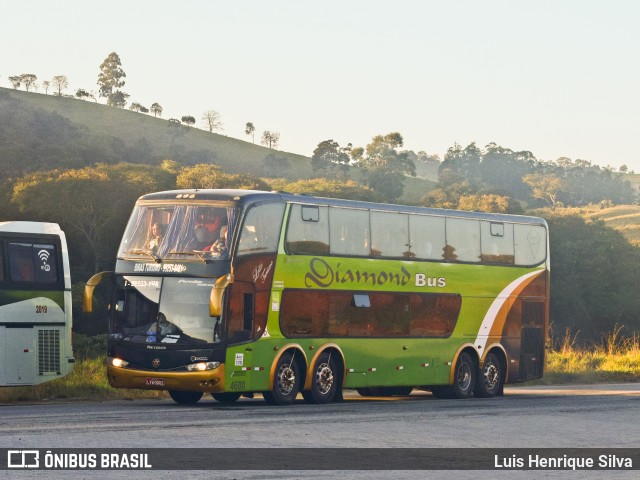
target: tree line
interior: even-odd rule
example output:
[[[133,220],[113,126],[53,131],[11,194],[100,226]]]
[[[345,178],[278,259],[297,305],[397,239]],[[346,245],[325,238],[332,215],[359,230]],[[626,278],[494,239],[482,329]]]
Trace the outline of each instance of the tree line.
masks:
[[[66,233],[69,245],[76,309],[81,304],[79,294],[84,283],[94,272],[113,269],[118,245],[135,200],[141,195],[149,192],[179,188],[243,188],[284,191],[369,201],[383,201],[384,197],[378,192],[355,181],[323,178],[293,181],[283,178],[262,178],[244,174],[229,174],[212,164],[183,166],[173,160],[165,160],[159,165],[107,164],[71,169],[59,169],[29,173],[13,181],[4,180],[0,193],[0,218],[11,219],[58,222]],[[567,329],[584,342],[599,341],[603,332],[611,331],[618,325],[624,325],[629,335],[640,330],[640,296],[635,292],[640,281],[640,249],[632,245],[618,232],[604,226],[602,222],[587,221],[577,216],[558,213],[548,209],[542,212],[549,224],[551,243],[551,318],[556,336],[562,336]]]
[[[97,81],[98,91],[88,90],[81,88],[76,90],[75,97],[79,99],[91,99],[97,102],[99,98],[104,98],[107,105],[125,109],[130,95],[123,90],[126,83],[126,75],[119,55],[115,52],[111,52],[100,65],[100,70]],[[8,76],[8,78],[14,90],[23,86],[28,93],[33,89],[36,93],[41,85],[47,95],[50,88],[54,88],[54,95],[74,97],[63,93],[69,86],[69,78],[65,75],[56,75],[50,80],[43,80],[40,86],[37,75],[32,73]],[[220,113],[214,110],[207,110],[202,115],[201,119],[204,127],[210,131],[224,131]],[[156,117],[161,117],[164,109],[158,102],[154,102],[149,108],[138,102],[131,102],[129,110],[141,113],[151,113]],[[268,148],[277,149],[280,138],[280,133],[273,131],[265,130],[259,142]],[[170,118],[168,122],[181,123],[192,127],[197,122],[193,115],[183,115],[180,119]],[[255,144],[255,127],[252,122],[247,122],[245,126],[245,134],[251,136]]]

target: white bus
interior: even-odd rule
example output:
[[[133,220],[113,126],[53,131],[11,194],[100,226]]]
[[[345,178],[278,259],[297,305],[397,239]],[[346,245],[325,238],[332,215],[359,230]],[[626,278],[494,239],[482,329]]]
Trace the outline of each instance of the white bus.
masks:
[[[72,329],[71,284],[68,253],[65,234],[56,223],[17,222],[0,222],[0,386],[17,386],[34,385],[65,376],[71,372],[75,361],[72,351]]]

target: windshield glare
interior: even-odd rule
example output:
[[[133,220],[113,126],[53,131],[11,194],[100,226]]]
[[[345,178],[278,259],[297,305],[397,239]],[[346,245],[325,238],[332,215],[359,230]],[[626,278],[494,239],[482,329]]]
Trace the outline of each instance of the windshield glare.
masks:
[[[200,261],[204,259],[228,259],[228,251],[237,211],[234,207],[191,205],[178,205],[152,206],[138,205],[134,209],[125,232],[118,254],[118,258],[149,257],[157,262],[167,258]]]
[[[214,283],[214,279],[191,279],[125,276],[120,280],[110,333],[132,343],[197,344],[220,342],[218,317],[209,317],[209,296]]]

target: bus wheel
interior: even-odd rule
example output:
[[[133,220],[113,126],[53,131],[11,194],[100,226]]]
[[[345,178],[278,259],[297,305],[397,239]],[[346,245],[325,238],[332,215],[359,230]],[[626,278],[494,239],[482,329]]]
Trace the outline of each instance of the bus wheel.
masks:
[[[322,404],[332,402],[339,388],[338,384],[339,380],[335,359],[332,358],[330,352],[323,352],[314,365],[311,392],[304,398],[311,403]]]
[[[184,405],[192,405],[197,403],[203,396],[203,392],[180,391],[168,390],[171,397],[176,403]]]
[[[240,397],[242,393],[230,392],[225,392],[223,393],[213,393],[211,394],[214,399],[219,402],[224,403],[233,403],[237,401]]]
[[[299,365],[295,362],[293,355],[286,353],[280,357],[276,366],[273,389],[271,391],[262,393],[266,402],[271,405],[288,405],[293,403],[299,391],[300,381]]]
[[[472,359],[468,353],[463,352],[460,355],[456,364],[454,375],[454,381],[452,387],[452,393],[455,398],[464,399],[471,397],[476,383],[476,368]]]
[[[489,353],[484,362],[482,369],[479,370],[478,377],[474,391],[475,396],[480,397],[493,397],[498,395],[501,393],[505,375],[504,368],[500,359],[495,353]]]

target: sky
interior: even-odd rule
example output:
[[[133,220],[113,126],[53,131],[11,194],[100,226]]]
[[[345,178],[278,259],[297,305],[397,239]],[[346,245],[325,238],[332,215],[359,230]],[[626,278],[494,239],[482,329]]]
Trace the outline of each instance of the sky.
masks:
[[[598,165],[640,171],[640,150],[635,147],[640,135],[640,2],[633,0],[458,0],[449,2],[426,0],[325,0],[318,2],[299,0],[244,1],[190,0],[113,0],[106,2],[31,0],[27,2],[5,2],[0,19],[0,86],[10,88],[9,76],[34,73],[40,82],[65,74],[71,83],[65,93],[74,94],[79,88],[96,91],[99,66],[111,51],[120,55],[130,101],[148,107],[156,101],[164,108],[163,118],[195,117],[200,127],[203,113],[211,109],[220,113],[225,135],[250,141],[243,131],[247,122],[255,124],[257,143],[264,130],[280,132],[280,150],[311,156],[319,142],[329,139],[364,147],[375,136],[400,131],[406,149],[444,156],[449,147],[475,142],[481,148],[492,142],[515,151],[528,150],[540,160],[583,159]]]

